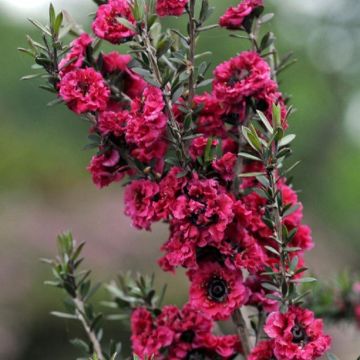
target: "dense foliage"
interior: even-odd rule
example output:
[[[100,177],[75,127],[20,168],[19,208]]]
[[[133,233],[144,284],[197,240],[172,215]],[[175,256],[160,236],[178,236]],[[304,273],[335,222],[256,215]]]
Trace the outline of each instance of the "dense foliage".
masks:
[[[56,14],[51,5],[49,27],[32,21],[43,32],[43,45],[29,38],[30,49],[24,49],[46,73],[35,74],[47,80],[41,87],[57,94],[56,102],[64,102],[71,111],[86,118],[91,125],[88,148],[98,148],[88,167],[94,183],[100,188],[122,180],[125,184],[125,213],[139,229],[149,230],[154,222],[162,221],[169,225],[169,238],[163,245],[159,265],[165,271],[175,272],[178,267],[185,268],[190,283],[189,300],[181,309],[171,305],[161,306],[163,296],[156,296],[151,278],[139,277],[135,280],[126,276],[108,287],[114,299],[106,305],[130,313],[133,351],[140,359],[252,359],[307,360],[319,358],[329,350],[332,339],[323,333],[322,321],[303,305],[306,293],[299,291],[299,284],[311,283],[316,279],[305,276],[304,253],[313,247],[310,228],[302,222],[303,208],[287,175],[297,164],[288,164],[294,135],[286,133],[291,109],[277,82],[277,75],[292,63],[291,56],[279,57],[272,32],[263,32],[261,27],[272,19],[273,14],[265,14],[263,0],[246,0],[226,11],[217,24],[206,25],[213,9],[207,0],[170,0],[146,1],[111,0],[97,2],[99,6],[92,23],[93,37],[71,21],[63,27],[63,13]],[[119,345],[112,344],[107,352],[101,346],[101,314],[96,314],[87,302],[95,290],[88,279],[89,272],[78,272],[82,244],[77,248],[70,234],[59,237],[60,257],[51,262],[56,280],[50,284],[63,288],[68,294],[68,312],[55,314],[80,320],[87,334],[88,344],[80,340],[73,341],[95,359],[115,359],[120,353]],[[209,53],[197,54],[196,43],[202,32],[215,30],[218,26],[228,29],[231,36],[249,42],[250,48],[216,67],[212,78],[208,80]],[[162,30],[159,19],[165,16],[187,16],[188,24],[186,34],[177,29]],[[101,51],[101,40],[117,45],[125,43],[131,48],[129,54]],[[216,331],[216,321],[233,320],[235,333],[223,335]],[[69,31],[78,37],[68,45],[64,45],[62,39]],[[200,90],[211,85],[208,93]]]

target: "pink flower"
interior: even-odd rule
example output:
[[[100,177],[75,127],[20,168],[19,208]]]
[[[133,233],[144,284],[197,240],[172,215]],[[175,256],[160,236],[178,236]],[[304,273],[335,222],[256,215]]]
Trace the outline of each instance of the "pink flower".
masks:
[[[214,161],[213,160],[212,166],[221,177],[226,181],[230,181],[234,179],[235,173],[234,171],[237,160],[237,156],[233,153],[227,152],[221,158]]]
[[[221,242],[219,250],[228,256],[224,263],[231,269],[232,268],[239,270],[245,269],[252,274],[264,269],[264,267],[268,261],[268,257],[265,252],[265,250],[246,229],[233,223],[229,228],[226,235],[226,241]]]
[[[248,360],[268,360],[275,359],[275,357],[273,351],[273,342],[271,341],[260,341],[256,346],[251,352],[251,353],[248,358]]]
[[[123,18],[130,22],[131,24],[136,25],[132,12],[131,5],[129,0],[110,0],[107,4],[100,5],[98,9],[94,20],[92,26],[93,31],[99,38],[104,39],[114,44],[118,44],[126,41],[130,39],[135,35],[134,31],[123,25],[116,18]]]
[[[95,155],[92,159],[90,164],[88,167],[88,171],[92,174],[92,178],[94,183],[97,187],[101,188],[110,184],[110,183],[120,181],[125,175],[128,168],[127,164],[120,158],[120,154],[115,150],[98,155]]]
[[[213,94],[205,93],[204,94],[195,96],[194,98],[194,102],[196,106],[201,107],[201,110],[197,116],[196,120],[197,130],[199,133],[203,134],[208,137],[213,136],[223,137],[226,136],[226,130],[223,122],[221,118],[222,109],[221,108],[218,100]]]
[[[138,160],[144,163],[144,164],[148,164],[152,163],[152,168],[159,173],[162,173],[164,166],[164,157],[168,147],[168,143],[164,140],[160,139],[154,142],[151,146],[145,147],[136,147],[131,151],[131,155]]]
[[[174,269],[180,266],[183,266],[187,268],[197,268],[196,259],[196,246],[194,241],[184,238],[183,234],[181,231],[173,229],[176,227],[172,226],[170,227],[171,234],[169,239],[161,248],[162,251],[166,253],[158,262],[160,267],[165,271],[174,272]]]
[[[226,193],[225,189],[220,186],[218,182],[212,179],[199,179],[195,174],[193,179],[189,181],[188,185],[184,191],[185,193],[177,198],[172,207],[171,212],[173,218],[171,222],[178,231],[182,232],[185,239],[196,241],[199,246],[206,246],[209,242],[217,243],[223,239],[226,228],[231,222],[233,218],[233,212],[232,210],[233,200],[230,194]]]
[[[136,308],[131,315],[131,327],[132,335],[131,337],[133,352],[143,360],[160,354],[160,350],[165,347],[170,345],[173,341],[174,333],[168,326],[154,326],[154,320],[151,313],[146,308]]]
[[[63,77],[67,73],[77,68],[81,68],[83,64],[85,58],[87,47],[92,43],[93,39],[87,33],[83,33],[70,44],[70,51],[66,55],[60,62],[59,65],[60,73],[60,77]]]
[[[140,97],[144,90],[147,83],[137,74],[130,70],[128,66],[132,59],[131,55],[122,55],[115,51],[114,51],[107,54],[103,54],[103,71],[107,74],[109,74],[117,77],[119,82],[117,84],[126,95],[133,99],[136,97]]]
[[[166,176],[160,181],[159,186],[159,198],[156,204],[156,212],[159,218],[166,220],[170,215],[172,206],[176,199],[182,192],[187,182],[186,177],[177,177],[177,175],[183,172],[182,168],[178,167],[172,167]]]
[[[314,314],[310,310],[304,309],[295,306],[291,306],[287,313],[283,314],[279,312],[274,312],[269,315],[264,329],[269,338],[273,340],[275,356],[279,359],[300,360],[312,360],[321,357],[330,348],[331,342],[331,338],[323,333],[323,324],[322,320],[314,318]]]
[[[244,22],[249,16],[253,15],[255,11],[259,8],[263,6],[263,0],[243,0],[240,4],[234,7],[230,7],[220,19],[219,24],[221,26],[231,30],[240,29],[244,26]]]
[[[86,68],[84,69],[76,69],[67,73],[61,80],[59,84],[59,95],[66,103],[69,108],[77,114],[95,111],[100,111],[105,109],[110,95],[110,92],[104,81],[102,75],[91,68]]]
[[[140,147],[145,148],[152,146],[155,142],[159,141],[164,134],[166,127],[167,119],[163,111],[164,109],[164,101],[162,95],[161,90],[155,87],[149,86],[145,88],[142,96],[134,100],[131,107],[131,115],[129,118],[126,133],[126,138],[127,142],[135,144]]]
[[[125,192],[125,214],[131,217],[134,226],[140,229],[144,229],[149,230],[151,223],[155,220],[154,199],[158,194],[159,188],[158,184],[149,180],[140,179],[134,181],[126,187]]]
[[[244,286],[241,272],[226,269],[219,264],[209,262],[200,264],[199,269],[188,273],[191,281],[190,296],[190,304],[195,307],[203,311],[215,320],[225,320],[238,308],[246,303],[248,296],[248,289]]]
[[[268,82],[271,81],[271,71],[269,65],[255,52],[247,51],[217,66],[214,72],[214,77],[213,87],[216,97],[221,101],[232,104],[239,102],[245,97],[251,96],[264,89]]]
[[[231,360],[236,354],[241,352],[241,348],[237,335],[216,336],[211,333],[213,322],[207,315],[194,308],[187,303],[182,310],[172,305],[165,306],[155,316],[147,310],[143,308],[138,308],[132,313],[131,322],[132,334],[131,338],[133,350],[142,360],[153,356],[158,360],[180,360],[204,358],[209,359],[218,359]]]
[[[102,135],[107,135],[112,134],[117,137],[124,135],[129,114],[126,110],[117,112],[111,111],[104,111],[99,114],[97,127]]]
[[[159,16],[180,16],[184,13],[186,5],[188,4],[189,0],[157,0],[156,5],[156,11]]]

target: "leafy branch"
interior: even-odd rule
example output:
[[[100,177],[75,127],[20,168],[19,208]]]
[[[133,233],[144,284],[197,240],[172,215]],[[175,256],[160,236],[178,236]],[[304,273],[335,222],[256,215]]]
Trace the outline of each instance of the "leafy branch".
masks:
[[[67,295],[65,302],[66,312],[53,311],[51,314],[60,318],[76,320],[80,322],[86,335],[86,341],[79,339],[74,339],[70,342],[76,346],[83,352],[94,359],[101,360],[116,360],[122,345],[113,343],[110,347],[110,354],[108,354],[102,349],[101,340],[103,333],[102,322],[103,314],[95,312],[92,305],[89,301],[99,288],[99,285],[92,286],[90,278],[90,270],[80,270],[79,268],[83,260],[81,254],[84,243],[77,245],[70,232],[58,236],[58,249],[59,253],[55,260],[43,259],[43,261],[51,266],[54,280],[46,281],[45,284],[62,289]]]

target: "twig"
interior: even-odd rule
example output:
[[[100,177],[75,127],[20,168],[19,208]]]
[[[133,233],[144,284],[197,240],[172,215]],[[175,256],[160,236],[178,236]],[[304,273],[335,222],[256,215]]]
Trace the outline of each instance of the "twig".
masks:
[[[240,309],[236,309],[238,310],[235,310],[232,316],[233,321],[236,326],[237,332],[241,342],[244,357],[247,359],[249,354],[250,354],[250,345],[249,334],[247,326],[244,318],[242,313]]]
[[[79,320],[82,324],[85,331],[89,339],[92,344],[94,352],[97,356],[97,360],[104,360],[104,359],[100,343],[98,340],[96,335],[89,324],[88,323],[84,315],[85,311],[85,307],[83,302],[77,295],[73,300],[74,303],[76,308],[76,314]]]
[[[189,90],[188,103],[189,109],[191,109],[194,96],[195,96],[195,54],[196,38],[196,34],[197,30],[194,15],[195,17],[195,4],[196,0],[190,0],[189,9],[188,8],[189,24],[189,69],[190,73],[189,78]]]
[[[177,121],[176,121],[174,113],[172,107],[171,95],[171,91],[166,84],[162,84],[163,82],[156,55],[155,51],[151,43],[149,32],[148,32],[147,23],[144,30],[141,34],[147,56],[148,56],[151,70],[162,91],[164,96],[165,108],[169,118],[169,129],[171,133],[177,144],[176,150],[178,153],[180,162],[183,164],[186,162],[186,152],[184,142],[182,138],[181,130]]]

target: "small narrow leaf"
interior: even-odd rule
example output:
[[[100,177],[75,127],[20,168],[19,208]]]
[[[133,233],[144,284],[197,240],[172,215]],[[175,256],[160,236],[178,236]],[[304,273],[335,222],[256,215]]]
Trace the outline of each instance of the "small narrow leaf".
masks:
[[[62,318],[70,319],[74,319],[75,320],[79,318],[77,316],[73,314],[67,313],[57,311],[53,311],[49,313],[51,314],[51,315]]]
[[[296,137],[296,135],[294,134],[290,134],[286,136],[281,139],[278,143],[279,148],[280,147],[283,147],[291,143]]]

